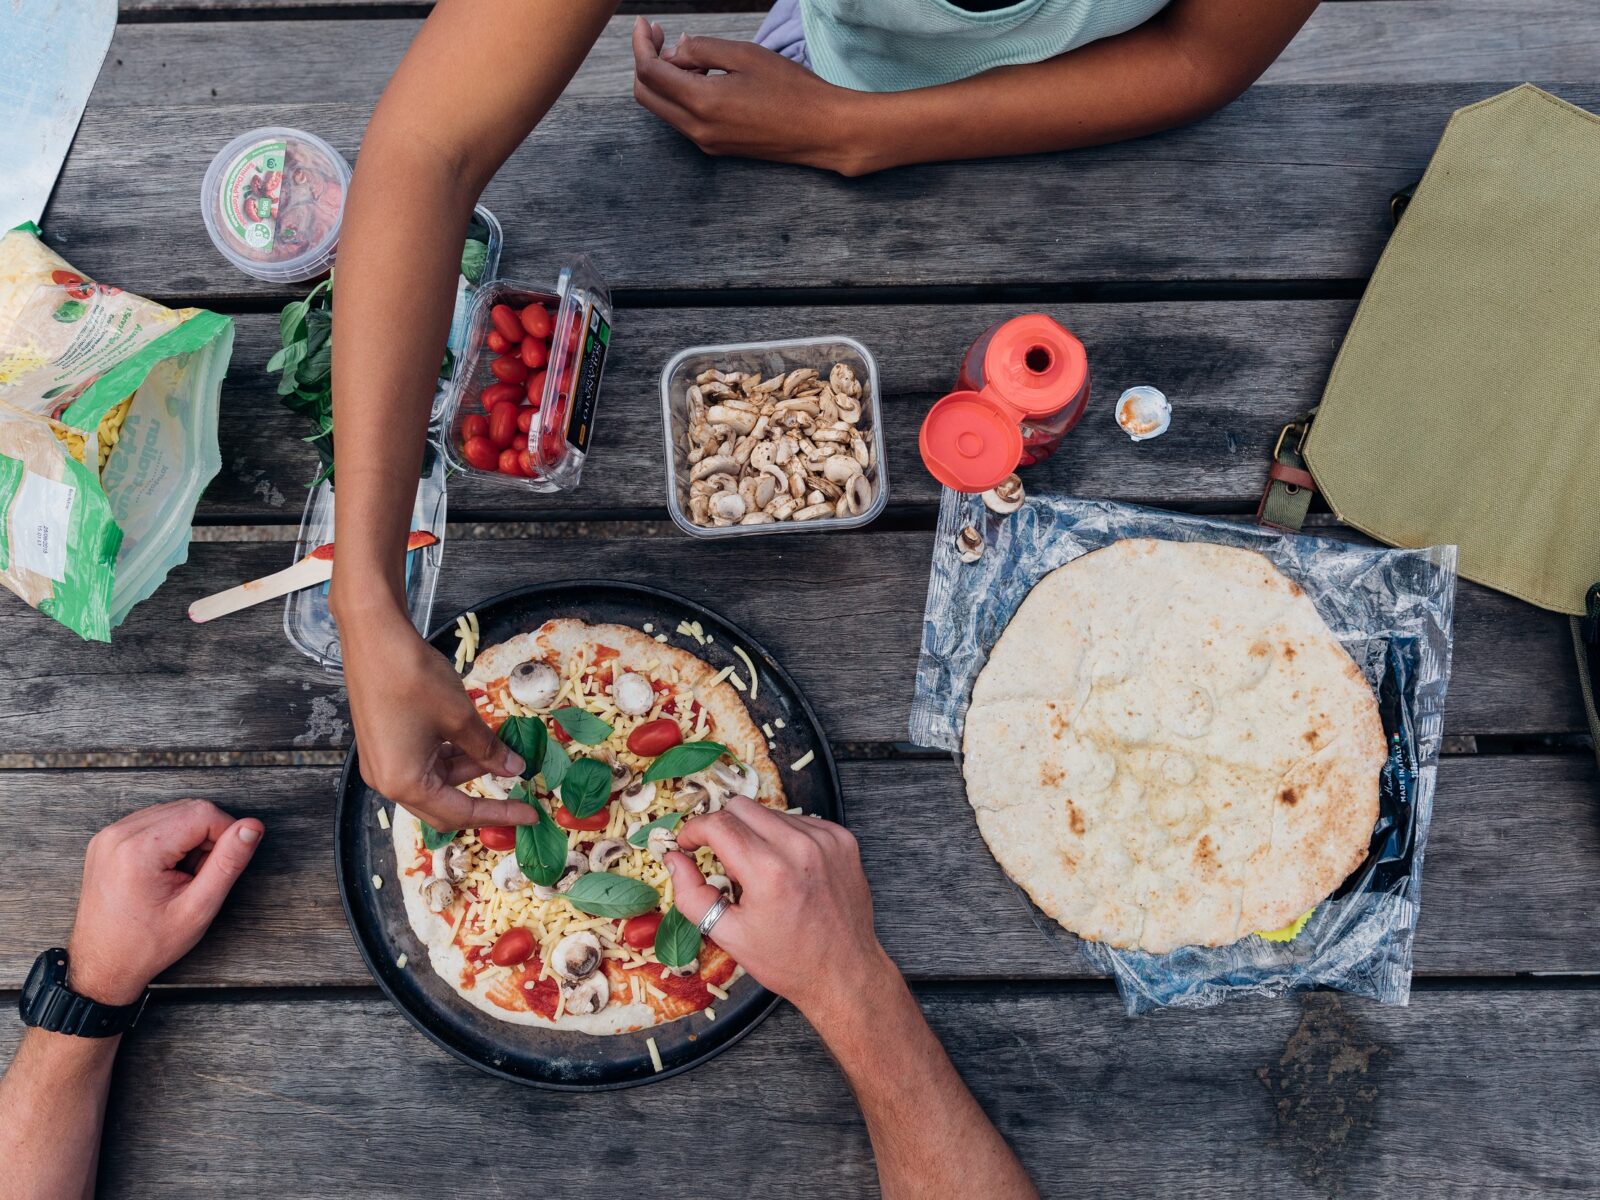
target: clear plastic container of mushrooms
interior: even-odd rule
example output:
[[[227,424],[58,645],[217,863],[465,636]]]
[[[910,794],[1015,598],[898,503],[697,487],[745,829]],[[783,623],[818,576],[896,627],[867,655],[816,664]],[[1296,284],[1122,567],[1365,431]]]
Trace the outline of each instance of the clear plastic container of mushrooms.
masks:
[[[678,353],[661,375],[669,511],[675,523],[692,537],[713,537],[858,528],[878,517],[888,500],[876,364],[864,346],[849,337],[816,338],[691,348]]]

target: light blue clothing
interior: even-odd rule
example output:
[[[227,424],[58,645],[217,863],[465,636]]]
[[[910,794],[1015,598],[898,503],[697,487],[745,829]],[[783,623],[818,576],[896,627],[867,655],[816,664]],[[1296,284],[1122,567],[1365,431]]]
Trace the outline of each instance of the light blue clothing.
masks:
[[[989,12],[968,11],[946,0],[797,0],[804,41],[796,39],[793,18],[795,0],[780,0],[756,40],[798,61],[807,62],[819,76],[838,85],[865,91],[896,91],[951,82],[1001,66],[1043,61],[1101,38],[1118,35],[1146,22],[1164,8],[1168,0],[1026,0]]]

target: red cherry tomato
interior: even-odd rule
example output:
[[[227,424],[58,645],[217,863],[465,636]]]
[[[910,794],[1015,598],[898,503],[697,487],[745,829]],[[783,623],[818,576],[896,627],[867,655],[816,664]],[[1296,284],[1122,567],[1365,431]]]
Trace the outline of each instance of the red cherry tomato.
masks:
[[[461,435],[464,441],[482,437],[487,437],[489,432],[489,422],[485,416],[474,414],[464,418],[461,425]]]
[[[526,384],[525,395],[528,402],[536,406],[542,402],[543,392],[547,374],[545,370],[541,369],[532,372]]]
[[[523,399],[525,394],[523,386],[516,383],[498,382],[485,388],[482,393],[481,400],[485,412],[491,412],[496,405],[508,401],[520,403]]]
[[[480,470],[492,471],[497,469],[499,458],[498,448],[486,437],[474,437],[466,440],[463,446],[463,453],[469,464]]]
[[[548,463],[556,463],[561,460],[565,452],[565,440],[563,434],[558,430],[547,430],[540,437],[540,453],[544,461]]]
[[[537,472],[530,453],[527,449],[520,449],[518,453],[519,465],[524,476],[532,478]]]
[[[508,448],[500,451],[498,458],[498,469],[500,473],[515,476],[522,476],[521,466],[517,451]]]
[[[495,331],[508,343],[519,343],[525,337],[525,330],[516,310],[507,305],[502,304],[493,306],[490,316]]]
[[[658,718],[638,726],[628,735],[627,744],[630,751],[642,757],[656,757],[683,741],[682,733],[676,721],[670,718]]]
[[[659,926],[663,918],[661,912],[650,912],[627,919],[621,926],[621,935],[624,942],[635,949],[644,950],[653,946]]]
[[[509,967],[525,962],[533,953],[535,944],[532,933],[524,927],[514,927],[497,939],[490,951],[489,958],[496,965]]]
[[[571,743],[572,738],[559,723],[552,720],[547,723],[551,735],[560,743],[564,745]]]
[[[548,361],[549,355],[548,349],[544,342],[534,337],[524,338],[519,348],[519,355],[526,366],[531,370],[544,367]]]
[[[538,303],[531,303],[522,309],[520,315],[520,323],[525,332],[539,339],[548,339],[551,333],[553,322],[549,311]]]
[[[530,405],[520,407],[516,414],[516,428],[524,434],[530,431],[534,419],[537,414],[537,409]]]
[[[490,369],[497,379],[510,384],[525,384],[529,374],[529,369],[518,356],[507,355],[494,359],[490,364]]]
[[[514,343],[510,342],[496,330],[491,330],[487,335],[485,344],[490,351],[498,355],[506,354],[512,350]]]
[[[481,843],[488,849],[500,851],[509,851],[515,848],[516,835],[514,826],[491,826],[478,829],[478,837]]]
[[[581,818],[575,817],[562,805],[556,806],[553,811],[554,820],[562,828],[573,831],[597,831],[605,829],[609,823],[609,803],[597,812],[587,817]]]
[[[516,439],[518,406],[509,402],[496,405],[488,419],[488,439],[499,449],[503,450],[512,446]]]

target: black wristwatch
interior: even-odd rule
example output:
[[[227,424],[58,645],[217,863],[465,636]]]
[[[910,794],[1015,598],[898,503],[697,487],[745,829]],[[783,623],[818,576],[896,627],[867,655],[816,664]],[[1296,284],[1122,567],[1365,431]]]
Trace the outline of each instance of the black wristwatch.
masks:
[[[134,1027],[148,998],[148,990],[139,1000],[127,1005],[112,1005],[101,1003],[75,993],[67,986],[68,954],[64,948],[51,948],[38,956],[24,984],[19,1001],[21,1019],[28,1026],[70,1035],[97,1038],[119,1035]]]

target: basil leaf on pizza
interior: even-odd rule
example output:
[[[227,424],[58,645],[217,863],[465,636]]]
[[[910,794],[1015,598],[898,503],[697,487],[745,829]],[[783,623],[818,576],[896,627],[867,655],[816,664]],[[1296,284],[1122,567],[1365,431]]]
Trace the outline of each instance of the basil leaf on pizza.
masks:
[[[656,889],[639,880],[609,872],[595,872],[591,871],[579,877],[564,895],[567,901],[580,911],[592,916],[621,919],[636,916],[655,909],[659,904],[661,896]]]
[[[684,818],[685,814],[678,812],[674,812],[655,819],[641,826],[628,835],[627,839],[628,843],[638,848],[647,848],[650,832],[656,828],[675,829]]]
[[[710,766],[728,752],[725,745],[707,740],[682,743],[667,750],[654,761],[644,774],[644,782],[654,782],[691,775]]]
[[[457,830],[441,831],[436,829],[427,822],[419,819],[424,847],[430,851],[436,850],[454,840]]]
[[[702,937],[696,925],[688,920],[674,905],[667,911],[658,928],[654,945],[657,958],[665,967],[682,968],[695,961],[701,949]]]
[[[555,884],[565,869],[568,850],[567,835],[556,823],[544,805],[533,797],[528,800],[538,811],[541,819],[534,825],[517,825],[515,854],[518,865],[524,875],[533,883],[548,887]]]
[[[586,745],[597,745],[606,741],[614,731],[613,726],[583,709],[573,706],[567,706],[554,710],[552,716],[574,740]]]
[[[525,762],[522,774],[523,779],[532,779],[544,763],[546,746],[549,736],[543,721],[539,718],[516,716],[509,716],[498,730],[498,738],[521,756]]]
[[[547,738],[545,752],[540,773],[543,778],[545,788],[552,792],[562,784],[566,772],[571,763],[571,759],[559,741],[552,737]]]
[[[561,802],[573,817],[586,818],[598,812],[609,802],[612,780],[611,770],[605,763],[589,758],[579,758],[571,762],[564,774],[561,787]]]

